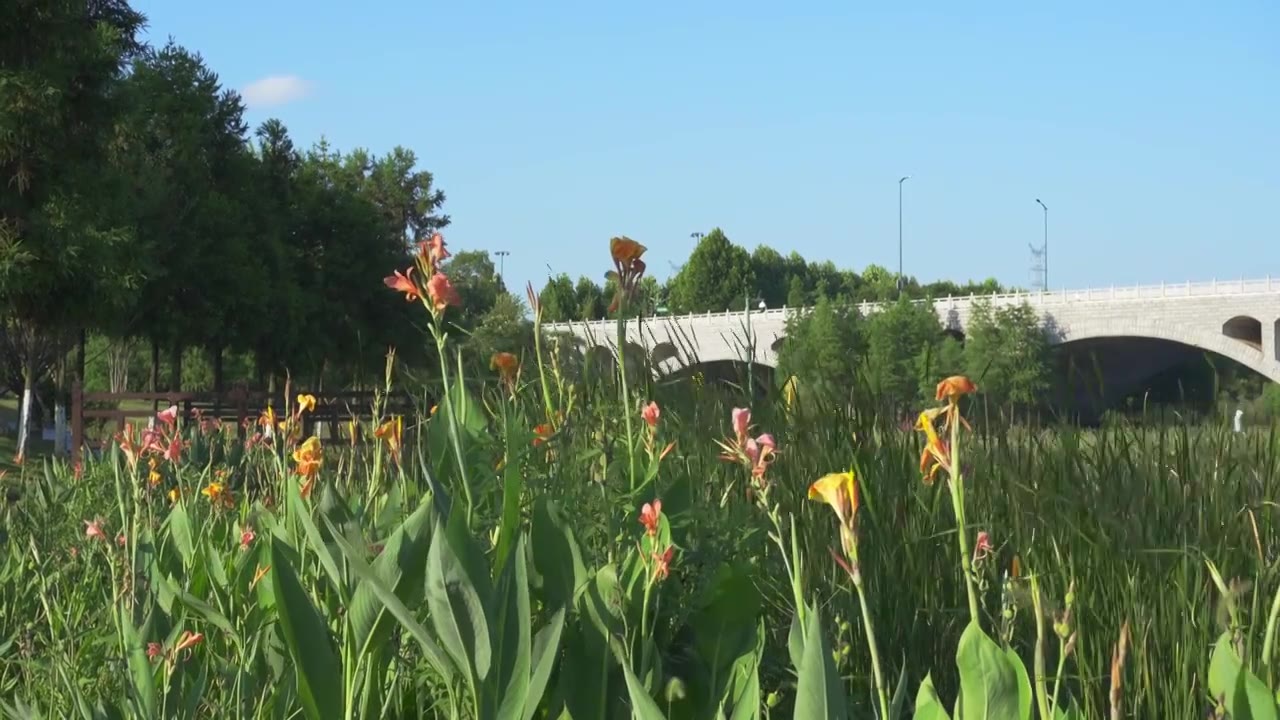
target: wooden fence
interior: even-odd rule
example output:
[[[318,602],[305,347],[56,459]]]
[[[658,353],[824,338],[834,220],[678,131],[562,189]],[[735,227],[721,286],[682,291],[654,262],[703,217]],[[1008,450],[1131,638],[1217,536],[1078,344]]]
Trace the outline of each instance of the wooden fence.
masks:
[[[73,464],[80,461],[86,441],[86,420],[110,420],[120,427],[131,418],[152,419],[158,409],[176,406],[180,417],[189,421],[197,415],[225,422],[234,422],[242,438],[252,421],[256,421],[269,406],[282,415],[287,402],[284,394],[250,390],[243,386],[237,386],[226,392],[85,392],[78,381],[72,387],[71,410],[71,451]],[[371,391],[345,391],[325,393],[307,393],[316,396],[316,408],[303,417],[303,432],[312,434],[317,426],[328,426],[330,437],[338,437],[339,423],[353,419],[371,419],[375,394]],[[416,408],[415,399],[406,392],[393,393],[383,397],[383,415],[410,415]],[[132,403],[135,407],[122,407],[121,403]]]

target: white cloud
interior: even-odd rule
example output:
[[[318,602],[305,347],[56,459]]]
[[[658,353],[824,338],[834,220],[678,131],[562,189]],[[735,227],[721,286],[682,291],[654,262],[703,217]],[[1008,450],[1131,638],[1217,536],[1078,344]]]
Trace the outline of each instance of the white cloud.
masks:
[[[308,95],[311,89],[310,83],[295,75],[278,75],[265,77],[248,84],[242,89],[241,94],[248,107],[267,107],[287,104],[303,98]]]

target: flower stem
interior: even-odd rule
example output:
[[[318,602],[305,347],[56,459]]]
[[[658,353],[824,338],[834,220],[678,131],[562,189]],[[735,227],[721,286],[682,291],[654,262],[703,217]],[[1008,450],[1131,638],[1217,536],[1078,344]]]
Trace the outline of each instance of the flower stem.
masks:
[[[950,428],[950,442],[951,460],[950,464],[951,492],[957,524],[957,536],[962,572],[966,585],[970,615],[973,622],[978,622],[980,617],[978,600],[972,572],[964,506],[964,490],[958,429],[960,422],[958,406],[952,408],[949,414]]]
[[[866,633],[868,648],[872,665],[873,676],[880,707],[880,717],[887,720],[889,716],[889,704],[888,691],[884,683],[877,643],[873,623],[861,578],[859,576],[854,583],[859,599],[864,627]],[[855,556],[854,561],[856,566],[857,560]]]
[[[621,396],[626,428],[626,444],[628,455],[628,467],[629,489],[634,492],[636,488],[635,459],[635,453],[632,423],[632,414],[625,361],[625,313],[626,303],[624,298],[618,307],[617,330],[617,337],[618,351],[617,356],[621,385]]]

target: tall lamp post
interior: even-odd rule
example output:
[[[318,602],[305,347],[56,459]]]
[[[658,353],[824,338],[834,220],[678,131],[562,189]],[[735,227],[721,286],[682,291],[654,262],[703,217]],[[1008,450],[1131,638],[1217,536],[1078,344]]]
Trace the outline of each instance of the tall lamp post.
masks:
[[[1047,206],[1037,197],[1036,202],[1043,208],[1044,224],[1043,257],[1044,257],[1043,282],[1045,291],[1048,292],[1050,288],[1049,284],[1048,241],[1048,219],[1047,221],[1048,210]]]
[[[505,250],[500,250],[493,253],[499,257],[499,274],[505,283],[505,275],[504,271],[505,261],[505,257],[511,253]]]
[[[899,263],[897,283],[898,294],[901,296],[903,285],[903,200],[903,183],[913,176],[908,175],[903,177],[898,181],[899,187],[899,241],[898,245],[899,255]]]

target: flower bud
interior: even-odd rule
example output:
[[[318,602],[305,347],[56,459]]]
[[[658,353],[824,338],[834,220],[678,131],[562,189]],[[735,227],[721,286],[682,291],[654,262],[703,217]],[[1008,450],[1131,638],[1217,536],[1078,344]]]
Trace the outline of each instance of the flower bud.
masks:
[[[681,679],[677,677],[672,677],[667,683],[664,694],[667,702],[672,703],[676,701],[685,699],[686,695],[685,685]]]

